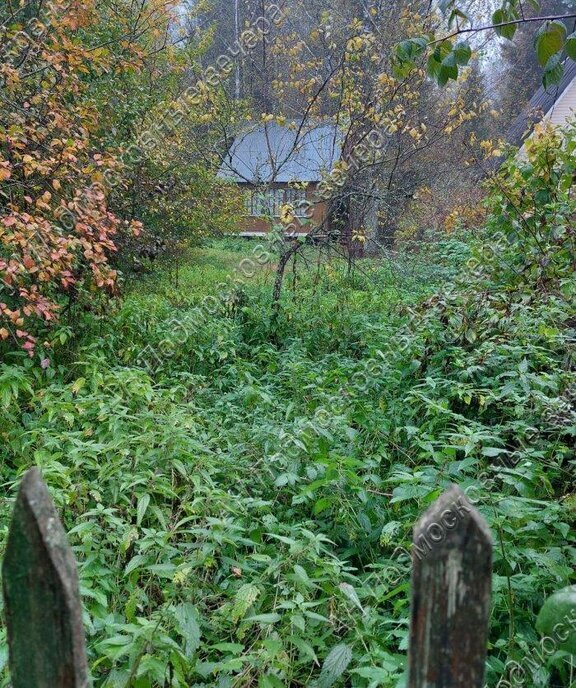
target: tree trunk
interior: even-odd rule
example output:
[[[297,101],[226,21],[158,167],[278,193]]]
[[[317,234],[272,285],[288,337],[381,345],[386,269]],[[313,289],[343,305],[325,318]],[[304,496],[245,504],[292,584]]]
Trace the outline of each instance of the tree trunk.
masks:
[[[280,312],[280,302],[286,267],[291,259],[297,252],[301,245],[298,241],[291,244],[287,250],[282,253],[277,267],[272,297],[272,315],[271,319],[274,327],[277,323]]]

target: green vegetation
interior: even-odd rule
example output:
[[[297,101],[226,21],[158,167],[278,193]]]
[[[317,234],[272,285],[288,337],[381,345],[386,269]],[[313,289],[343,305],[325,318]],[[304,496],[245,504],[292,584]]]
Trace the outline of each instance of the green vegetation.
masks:
[[[256,245],[229,241],[193,251],[181,267],[130,284],[128,296],[112,310],[70,313],[74,323],[62,324],[51,364],[44,371],[22,353],[9,354],[0,367],[2,481],[13,494],[23,469],[39,464],[67,526],[79,562],[91,664],[96,686],[146,688],[154,686],[352,686],[356,688],[403,685],[407,644],[411,528],[418,516],[450,482],[459,483],[478,504],[495,534],[495,587],[488,684],[495,687],[514,661],[524,664],[525,686],[568,686],[574,677],[566,651],[540,655],[535,621],[547,596],[572,582],[576,562],[574,472],[574,304],[574,140],[564,150],[554,136],[530,147],[528,161],[509,164],[494,185],[488,224],[473,237],[456,235],[395,263],[360,261],[350,274],[338,260],[313,263],[313,250],[288,281],[279,322],[273,331],[270,319],[270,284],[274,266],[261,265],[242,285],[222,287]],[[11,505],[7,500],[1,508],[2,538],[6,533]],[[216,295],[211,313],[198,307]]]

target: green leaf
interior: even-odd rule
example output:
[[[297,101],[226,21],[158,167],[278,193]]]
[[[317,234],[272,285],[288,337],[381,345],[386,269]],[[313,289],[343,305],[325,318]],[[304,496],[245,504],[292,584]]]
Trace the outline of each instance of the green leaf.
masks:
[[[538,60],[541,66],[545,67],[551,58],[562,50],[565,44],[567,31],[565,25],[559,21],[549,21],[544,24],[539,31],[536,37],[536,49]]]
[[[334,647],[325,659],[317,684],[317,688],[329,688],[344,674],[352,659],[352,649],[347,645],[342,643]]]
[[[518,17],[509,10],[503,9],[499,9],[494,12],[492,19],[492,23],[495,25],[507,24],[504,26],[496,26],[495,31],[499,36],[507,39],[511,41],[514,37],[518,28],[518,23],[509,23]]]
[[[429,57],[427,65],[427,71],[430,77],[437,81],[439,77],[441,68],[441,62],[439,62],[434,54]]]
[[[417,37],[419,38],[408,39],[403,41],[395,46],[394,53],[395,60],[394,71],[398,77],[404,77],[408,76],[415,65],[416,59],[425,51],[429,40],[425,37]]]
[[[320,498],[315,504],[313,510],[315,515],[319,515],[332,506],[337,500],[335,496],[331,496],[327,497]]]
[[[576,655],[576,585],[572,585],[557,592],[546,600],[539,614],[536,625],[538,631],[553,640],[557,645],[557,649]]]
[[[466,40],[461,42],[457,43],[453,51],[457,65],[466,66],[469,62],[472,56],[472,50],[470,45]]]
[[[560,52],[551,57],[546,66],[543,76],[543,83],[546,89],[552,86],[559,84],[564,73],[564,68],[562,61],[563,54]]]
[[[277,613],[266,613],[264,614],[254,615],[246,618],[245,621],[247,622],[254,623],[273,624],[279,622],[281,619],[281,615]]]
[[[482,450],[482,455],[488,457],[495,457],[505,453],[510,453],[506,449],[498,447],[484,447]]]
[[[454,8],[449,17],[448,24],[449,29],[453,26],[456,19],[460,19],[466,22],[470,22],[470,17],[464,12],[458,8]]]
[[[429,58],[427,66],[428,74],[437,81],[440,86],[444,86],[450,79],[457,80],[459,71],[455,51],[454,53],[453,44],[447,40],[436,46],[435,50]]]
[[[140,526],[144,517],[150,502],[150,494],[145,493],[138,498],[137,507],[137,518],[136,522],[138,526]]]
[[[257,586],[249,584],[245,584],[237,591],[235,598],[231,616],[233,621],[236,622],[244,616],[248,610],[258,598],[260,594],[260,590]]]
[[[311,658],[314,662],[318,664],[318,659],[312,645],[302,638],[298,636],[290,636],[289,640],[302,654],[306,655]]]
[[[424,37],[405,40],[398,44],[395,49],[395,53],[398,58],[403,61],[412,61],[424,52],[428,43],[427,39]]]
[[[443,62],[440,72],[438,80],[439,85],[444,86],[450,79],[457,80],[459,71],[457,65],[445,64]]]
[[[358,595],[356,591],[353,586],[347,583],[340,583],[339,588],[348,599],[361,611],[363,615],[366,615],[366,612],[362,605]]]
[[[194,605],[190,603],[183,603],[174,608],[174,616],[176,623],[176,628],[185,641],[185,649],[186,655],[190,660],[200,645],[201,633],[200,627],[198,623],[198,613]]]
[[[576,32],[569,35],[566,39],[565,45],[565,49],[567,54],[572,60],[576,60]]]
[[[374,682],[369,685],[386,685],[390,678],[390,671],[382,668],[370,666],[368,666],[353,670],[353,674],[372,680]]]

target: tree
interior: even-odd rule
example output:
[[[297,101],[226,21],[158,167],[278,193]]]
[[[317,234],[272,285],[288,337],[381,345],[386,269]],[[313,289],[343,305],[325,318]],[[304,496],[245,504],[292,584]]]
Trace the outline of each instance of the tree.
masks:
[[[69,305],[80,298],[82,291],[114,291],[117,274],[110,264],[117,235],[139,232],[138,222],[124,222],[108,209],[104,172],[119,169],[118,160],[94,146],[94,133],[97,127],[97,111],[85,97],[89,80],[104,74],[112,66],[108,56],[102,51],[87,49],[79,35],[90,28],[96,20],[95,4],[76,1],[52,0],[46,3],[36,2],[3,5],[0,11],[0,41],[4,56],[0,69],[3,97],[0,103],[0,119],[8,124],[0,133],[0,340],[17,342],[32,355],[39,334],[57,318],[65,302]],[[122,59],[123,69],[135,63],[136,57],[128,49]]]
[[[180,33],[179,4],[173,0],[107,0],[86,2],[62,0],[36,0],[26,3],[7,3],[0,8],[0,46],[2,50],[0,119],[8,125],[0,133],[0,339],[7,348],[18,343],[32,355],[40,338],[49,347],[49,330],[63,313],[73,312],[76,303],[92,307],[98,295],[117,291],[118,266],[125,266],[150,253],[150,246],[164,247],[177,241],[228,229],[238,207],[236,196],[213,179],[218,160],[207,161],[196,151],[219,138],[218,117],[228,117],[227,100],[211,92],[194,103],[183,96],[195,81],[201,82],[198,63],[206,49],[206,33],[193,39]],[[188,118],[175,123],[171,115],[186,101]]]

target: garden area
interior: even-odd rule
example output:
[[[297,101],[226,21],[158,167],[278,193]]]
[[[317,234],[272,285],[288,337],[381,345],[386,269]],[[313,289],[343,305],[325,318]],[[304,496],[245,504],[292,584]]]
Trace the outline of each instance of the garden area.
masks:
[[[263,8],[251,0],[228,2],[9,0],[0,9],[0,538],[4,593],[0,608],[0,686],[7,688],[331,688],[576,688],[576,125],[570,117],[559,127],[542,121],[519,141],[504,140],[503,132],[527,104],[537,80],[540,105],[556,87],[569,97],[576,42],[572,2],[490,3],[427,2],[367,3],[292,0]],[[482,643],[477,687],[435,676],[423,685],[409,672],[410,623],[414,621],[414,524],[454,484],[491,530],[491,598],[488,642]],[[89,678],[52,686],[38,659],[46,647],[30,653],[31,679],[15,672],[14,618],[29,615],[30,634],[42,618],[47,636],[64,631],[30,602],[29,576],[42,580],[47,569],[26,564],[12,581],[4,562],[22,541],[14,515],[25,474],[37,466],[73,554],[72,565],[55,545],[52,515],[41,543],[54,569],[65,562],[81,602],[79,663]],[[437,660],[446,667],[466,650],[464,641]],[[13,608],[12,585],[19,586],[21,609]],[[460,593],[446,601],[449,608],[465,603]]]

